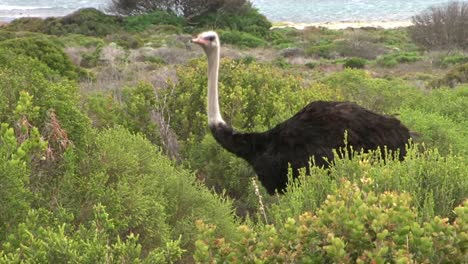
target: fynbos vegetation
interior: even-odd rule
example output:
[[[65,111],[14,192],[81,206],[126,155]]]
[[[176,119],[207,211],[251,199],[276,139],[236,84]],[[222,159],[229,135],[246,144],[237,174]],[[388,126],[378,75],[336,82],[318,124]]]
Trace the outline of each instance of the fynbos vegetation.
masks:
[[[321,28],[291,29],[272,29],[268,20],[245,1],[202,1],[201,9],[189,7],[200,1],[125,1],[130,4],[155,2],[155,8],[129,9],[124,17],[109,15],[93,9],[85,9],[65,17],[44,19],[22,18],[0,28],[0,207],[0,263],[383,263],[467,263],[468,199],[468,75],[466,35],[467,22],[464,1],[434,8],[416,18],[412,28],[335,30]],[[217,29],[224,47],[219,72],[219,93],[223,119],[243,132],[263,131],[288,118],[312,100],[351,101],[380,114],[393,115],[414,132],[404,161],[379,159],[382,149],[367,153],[351,153],[339,148],[329,169],[310,166],[310,177],[303,171],[296,180],[290,179],[284,195],[268,195],[248,164],[220,147],[208,130],[206,110],[207,64],[199,49],[189,44],[192,35],[206,29]],[[440,15],[454,20],[439,19],[434,26],[427,22]]]

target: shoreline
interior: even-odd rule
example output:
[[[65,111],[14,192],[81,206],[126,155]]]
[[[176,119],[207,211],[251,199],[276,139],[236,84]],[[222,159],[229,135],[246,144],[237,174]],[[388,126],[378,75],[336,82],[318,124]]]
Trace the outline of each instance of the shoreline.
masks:
[[[303,30],[308,27],[321,27],[333,30],[341,30],[349,28],[375,28],[388,29],[408,27],[414,24],[409,20],[403,20],[401,21],[346,21],[324,22],[292,22],[288,21],[278,22],[272,22],[273,26],[272,25],[271,29],[280,28],[294,28],[299,30]],[[8,24],[16,18],[9,20],[0,20],[0,28]],[[49,17],[40,17],[38,18],[45,19]],[[51,16],[54,17],[64,17],[62,16]]]
[[[318,22],[304,23],[292,22],[286,21],[273,23],[272,29],[277,28],[286,28],[291,27],[300,30],[302,30],[308,27],[323,27],[329,29],[336,30],[340,30],[350,28],[363,28],[367,27],[376,28],[389,29],[407,27],[411,26],[413,23],[409,20],[402,21],[347,21],[325,22]]]

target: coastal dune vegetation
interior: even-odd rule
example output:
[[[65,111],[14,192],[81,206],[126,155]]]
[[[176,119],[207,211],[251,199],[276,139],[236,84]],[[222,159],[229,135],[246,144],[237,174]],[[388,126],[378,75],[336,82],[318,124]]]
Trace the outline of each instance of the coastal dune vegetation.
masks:
[[[117,4],[138,2],[115,0],[114,11],[120,15],[110,15],[94,9],[83,9],[64,17],[46,18],[19,18],[0,28],[0,241],[0,263],[466,263],[468,254],[468,59],[466,2],[456,2],[433,8],[414,18],[414,25],[408,28],[353,28],[334,30],[318,27],[271,29],[272,24],[247,1],[192,1],[212,4],[193,10],[187,0],[184,12],[168,5],[174,1],[155,1],[141,10]],[[328,169],[311,166],[311,175],[291,180],[284,195],[267,195],[249,165],[220,147],[208,131],[206,112],[206,62],[201,51],[189,43],[191,36],[208,29],[218,31],[223,45],[220,72],[220,101],[226,121],[245,132],[265,130],[288,118],[313,100],[341,100],[352,101],[381,114],[394,115],[415,133],[404,161],[382,160],[377,157],[384,149],[369,153],[342,153]],[[454,18],[450,25],[429,18],[439,14]]]

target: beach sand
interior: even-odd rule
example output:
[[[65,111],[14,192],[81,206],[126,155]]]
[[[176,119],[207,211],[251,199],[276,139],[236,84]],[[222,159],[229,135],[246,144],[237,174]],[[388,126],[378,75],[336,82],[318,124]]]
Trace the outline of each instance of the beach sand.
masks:
[[[292,27],[301,30],[307,27],[322,27],[330,29],[337,30],[349,28],[358,28],[369,27],[389,29],[392,28],[407,27],[412,25],[412,21],[357,21],[353,22],[328,22],[308,23],[304,23],[284,22],[274,23],[273,28],[279,28]]]

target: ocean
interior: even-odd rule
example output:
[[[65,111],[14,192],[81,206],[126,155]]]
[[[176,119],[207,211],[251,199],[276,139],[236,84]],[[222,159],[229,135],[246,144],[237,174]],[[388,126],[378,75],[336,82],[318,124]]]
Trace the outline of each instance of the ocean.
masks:
[[[411,16],[420,12],[432,5],[447,3],[447,0],[252,0],[253,4],[265,15],[273,22],[285,21],[310,23],[323,22],[366,21],[404,21],[409,20]],[[93,7],[103,9],[112,1],[109,0],[0,0],[0,21],[8,21],[20,17],[36,17],[63,16],[72,12],[80,8],[89,7]]]

